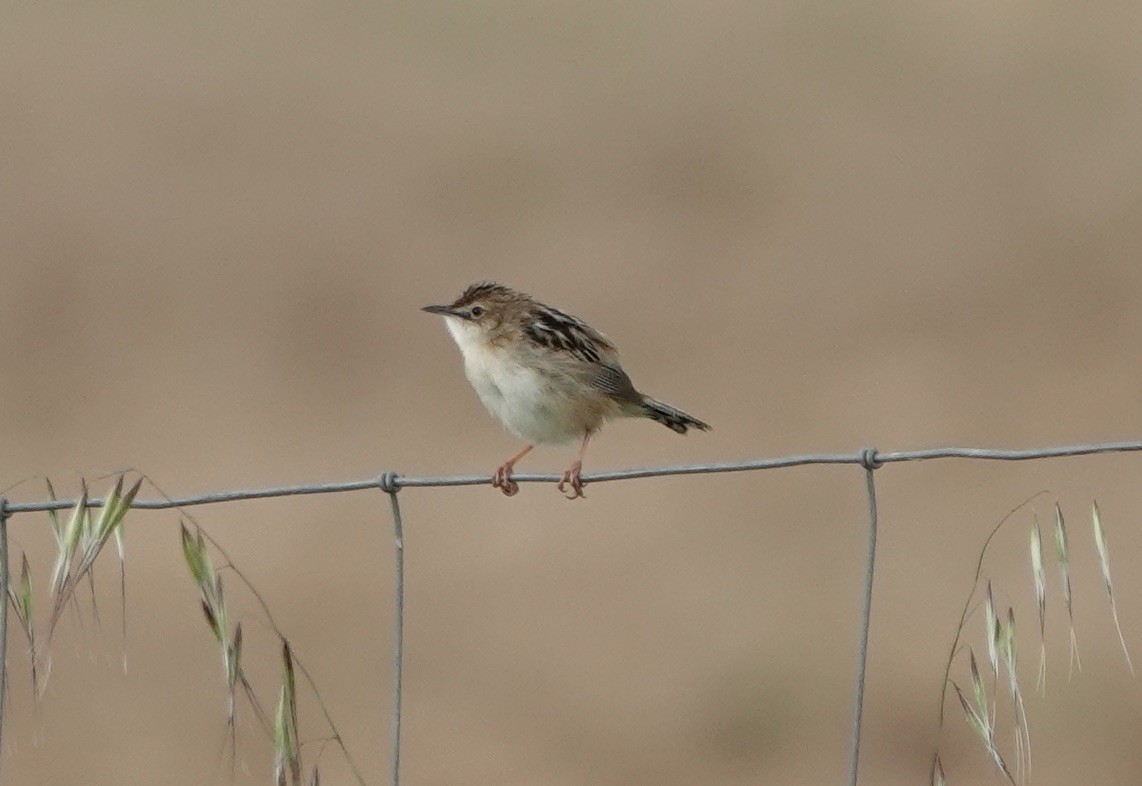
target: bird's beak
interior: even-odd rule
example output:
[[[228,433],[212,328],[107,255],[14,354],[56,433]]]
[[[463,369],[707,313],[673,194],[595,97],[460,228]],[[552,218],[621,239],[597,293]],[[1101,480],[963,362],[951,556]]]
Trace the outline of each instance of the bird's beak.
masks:
[[[425,312],[447,316],[459,316],[449,305],[429,305],[422,308],[421,310]]]

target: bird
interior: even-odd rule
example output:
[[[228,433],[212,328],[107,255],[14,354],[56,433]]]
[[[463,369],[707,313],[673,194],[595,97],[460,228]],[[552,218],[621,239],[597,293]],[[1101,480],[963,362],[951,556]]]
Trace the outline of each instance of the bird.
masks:
[[[577,457],[564,473],[556,488],[570,499],[585,497],[581,472],[588,441],[608,421],[624,417],[650,418],[683,435],[691,428],[708,431],[711,427],[701,420],[638,391],[620,364],[618,352],[612,341],[580,319],[497,282],[474,283],[450,304],[425,306],[420,310],[442,316],[462,355],[466,377],[486,408],[513,434],[528,444],[496,469],[491,484],[510,497],[518,492],[518,485],[512,478],[513,467],[538,444],[565,444],[580,440]]]

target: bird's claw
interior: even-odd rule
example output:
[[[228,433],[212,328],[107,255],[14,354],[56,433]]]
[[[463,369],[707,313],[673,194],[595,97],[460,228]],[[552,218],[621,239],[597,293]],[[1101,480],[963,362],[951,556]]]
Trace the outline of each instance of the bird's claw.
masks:
[[[564,494],[567,499],[585,498],[583,491],[584,485],[580,475],[582,464],[577,461],[566,470],[557,485],[557,489]],[[566,494],[568,484],[572,493]]]
[[[514,496],[519,490],[519,485],[511,477],[512,464],[504,464],[497,468],[492,477],[492,486],[501,490],[505,496]]]

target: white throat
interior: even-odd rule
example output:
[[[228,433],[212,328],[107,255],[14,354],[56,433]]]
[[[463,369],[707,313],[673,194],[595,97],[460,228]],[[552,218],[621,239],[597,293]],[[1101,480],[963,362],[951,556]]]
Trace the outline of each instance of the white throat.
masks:
[[[486,342],[479,327],[464,319],[452,316],[446,316],[444,320],[447,328],[466,359],[472,351],[482,349],[486,346]]]

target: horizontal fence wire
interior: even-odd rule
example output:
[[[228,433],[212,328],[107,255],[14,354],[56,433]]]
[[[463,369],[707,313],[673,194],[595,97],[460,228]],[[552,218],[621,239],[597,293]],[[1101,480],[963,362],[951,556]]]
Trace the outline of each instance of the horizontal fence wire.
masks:
[[[583,484],[646,478],[765,470],[814,465],[859,465],[865,470],[866,480],[868,541],[865,559],[865,579],[861,602],[849,778],[850,786],[857,785],[863,703],[874,578],[877,519],[874,473],[885,464],[946,459],[1021,461],[1142,451],[1142,440],[1092,444],[1016,450],[947,447],[921,450],[882,452],[870,447],[853,453],[811,454],[739,461],[638,468],[582,475]],[[386,492],[391,502],[396,570],[390,784],[399,786],[404,606],[404,540],[398,494],[403,488],[437,488],[491,484],[489,475],[425,476],[406,476],[390,471],[371,479],[228,491],[164,499],[135,499],[131,509],[163,510],[239,501],[371,490]],[[77,499],[12,502],[0,497],[0,592],[7,592],[8,574],[7,521],[13,514],[61,510],[76,507]],[[520,483],[558,483],[563,476],[554,474],[517,474],[511,477]],[[0,664],[3,660],[6,640],[6,603],[0,611]],[[107,500],[95,498],[86,500],[87,507],[102,507]],[[5,690],[6,672],[0,668],[0,698]],[[3,718],[0,699],[0,732]]]
[[[870,448],[853,453],[809,454],[763,459],[640,468],[583,474],[583,484],[643,478],[767,470],[812,465],[865,465],[870,457],[876,465],[904,462],[949,459],[1016,461],[1142,451],[1142,440],[1095,444],[1016,450],[947,447],[922,450],[883,452]],[[491,483],[490,475],[418,476],[388,473],[374,478],[354,481],[322,483],[217,492],[166,499],[135,499],[131,508],[161,510],[247,500],[360,491],[380,488],[387,475],[396,488],[426,488],[486,485]],[[76,505],[76,499],[27,502],[7,502],[4,510],[8,514],[68,509]],[[562,478],[562,474],[513,473],[512,479],[521,483],[556,483]],[[88,507],[99,507],[105,502],[102,498],[87,499]]]

